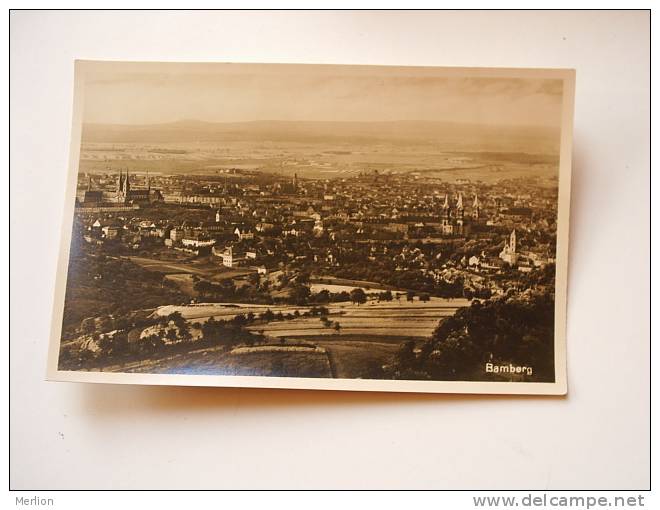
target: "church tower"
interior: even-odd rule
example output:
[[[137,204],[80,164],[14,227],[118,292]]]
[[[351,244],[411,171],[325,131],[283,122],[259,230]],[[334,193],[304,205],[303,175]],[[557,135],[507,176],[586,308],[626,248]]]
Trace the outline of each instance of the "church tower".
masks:
[[[480,216],[480,203],[477,194],[475,194],[474,199],[473,205],[472,216],[474,220],[478,220]]]
[[[117,183],[116,196],[116,201],[120,203],[126,203],[129,201],[130,187],[128,168],[124,176],[122,169],[120,172]]]
[[[215,222],[218,223],[220,222],[220,213],[219,208],[216,212],[215,218]]]
[[[464,213],[463,200],[462,193],[459,192],[456,207],[456,221],[457,233],[462,234],[464,233]]]
[[[120,172],[117,180],[116,193],[116,201],[120,203],[121,203],[125,202],[124,183],[124,178],[122,170],[120,168]]]
[[[443,234],[449,235],[453,233],[453,227],[451,221],[451,212],[449,202],[448,194],[445,194],[444,202],[442,208],[443,209],[441,222],[442,230]]]
[[[517,242],[515,228],[510,235],[509,239],[505,241],[504,247],[500,253],[500,258],[506,262],[510,264],[516,266],[519,256],[517,252]]]

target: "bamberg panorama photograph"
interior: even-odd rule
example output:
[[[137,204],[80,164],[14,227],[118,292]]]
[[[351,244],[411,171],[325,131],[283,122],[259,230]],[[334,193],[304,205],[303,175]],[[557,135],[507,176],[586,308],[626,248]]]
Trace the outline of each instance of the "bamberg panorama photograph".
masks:
[[[555,382],[555,275],[563,80],[492,76],[447,68],[256,64],[128,64],[89,66],[84,73],[81,140],[58,361],[59,371],[435,381]]]

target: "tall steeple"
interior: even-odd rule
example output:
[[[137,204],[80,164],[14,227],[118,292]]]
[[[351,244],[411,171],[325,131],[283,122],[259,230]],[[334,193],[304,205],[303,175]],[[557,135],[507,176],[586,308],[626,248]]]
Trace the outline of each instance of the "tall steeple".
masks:
[[[474,198],[472,215],[475,220],[478,220],[480,215],[480,204],[477,193],[474,197]]]
[[[444,201],[442,208],[443,209],[441,221],[442,227],[442,232],[445,234],[452,234],[451,217],[451,212],[449,202],[448,194],[445,194]]]
[[[124,202],[125,197],[124,188],[124,178],[122,170],[120,169],[119,175],[117,180],[116,191],[116,201],[119,202]]]
[[[515,229],[510,233],[509,239],[505,239],[504,247],[503,248],[499,255],[501,259],[510,264],[516,266],[519,256],[517,252],[517,242]]]
[[[464,233],[464,212],[462,192],[459,192],[456,207],[455,219],[456,231],[455,233],[462,234]]]

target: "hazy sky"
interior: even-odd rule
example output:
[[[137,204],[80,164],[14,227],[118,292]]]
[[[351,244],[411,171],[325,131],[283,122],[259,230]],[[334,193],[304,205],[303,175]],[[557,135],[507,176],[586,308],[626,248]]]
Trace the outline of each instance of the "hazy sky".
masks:
[[[228,122],[260,120],[387,121],[396,120],[425,120],[487,124],[553,126],[560,125],[562,82],[558,80],[460,77],[430,68],[386,68],[380,67],[217,64],[163,64],[155,65],[133,64],[111,71],[109,67],[87,72],[85,86],[84,121],[93,123],[140,124],[162,123],[187,119],[215,122]]]

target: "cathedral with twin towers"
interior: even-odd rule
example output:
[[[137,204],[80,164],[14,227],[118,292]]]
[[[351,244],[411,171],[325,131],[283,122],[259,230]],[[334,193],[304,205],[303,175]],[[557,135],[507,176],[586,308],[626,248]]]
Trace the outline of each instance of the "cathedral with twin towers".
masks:
[[[117,178],[117,182],[115,194],[115,201],[122,204],[137,203],[149,203],[162,200],[163,198],[159,190],[152,189],[148,172],[145,179],[145,187],[139,188],[131,186],[131,178],[127,168],[125,174],[121,169]]]
[[[466,222],[465,211],[463,203],[463,195],[459,192],[457,200],[453,207],[450,203],[449,195],[445,193],[444,202],[442,207],[441,224],[441,230],[443,235],[451,236],[452,235],[463,235],[468,233],[469,229],[469,222]],[[471,220],[476,221],[480,220],[481,204],[477,195],[475,193],[471,214]]]

